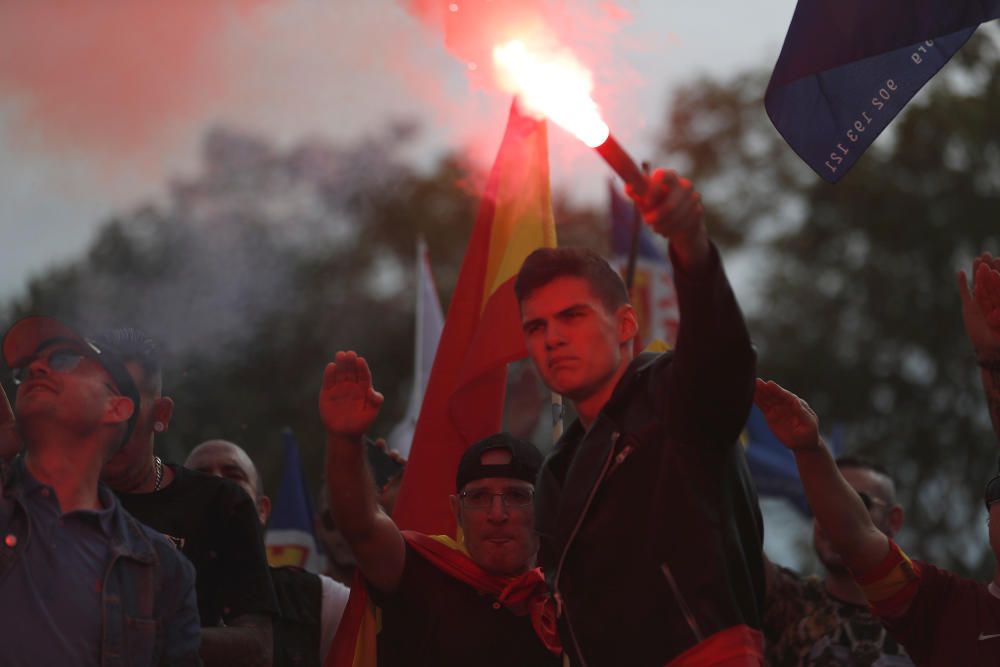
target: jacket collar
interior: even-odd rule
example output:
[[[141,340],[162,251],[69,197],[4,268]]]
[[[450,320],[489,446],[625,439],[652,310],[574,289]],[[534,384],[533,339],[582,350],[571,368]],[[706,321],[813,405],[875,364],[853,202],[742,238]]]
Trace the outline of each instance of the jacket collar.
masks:
[[[101,512],[100,522],[102,529],[108,537],[112,554],[129,558],[142,563],[154,563],[156,558],[152,544],[139,522],[124,510],[114,493],[101,482],[98,487],[98,494],[102,504],[106,509]],[[39,484],[26,469],[23,458],[20,454],[10,463],[3,480],[3,495],[16,499],[23,507],[25,500],[24,495],[30,486]]]

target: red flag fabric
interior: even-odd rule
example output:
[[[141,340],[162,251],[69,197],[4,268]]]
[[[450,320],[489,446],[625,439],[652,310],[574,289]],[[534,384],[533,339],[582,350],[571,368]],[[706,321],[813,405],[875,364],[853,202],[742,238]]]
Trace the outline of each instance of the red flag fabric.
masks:
[[[501,429],[507,363],[527,356],[520,327],[520,312],[513,290],[513,281],[525,257],[536,248],[556,245],[549,183],[546,123],[521,115],[513,104],[506,131],[483,196],[446,319],[414,435],[408,464],[393,516],[399,527],[429,534],[454,535],[456,529],[447,498],[454,490],[454,480],[459,458],[470,444]]]

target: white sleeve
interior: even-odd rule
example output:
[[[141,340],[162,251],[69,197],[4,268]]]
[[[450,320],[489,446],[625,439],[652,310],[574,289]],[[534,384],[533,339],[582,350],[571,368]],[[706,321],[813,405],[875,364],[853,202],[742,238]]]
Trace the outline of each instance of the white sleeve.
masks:
[[[322,590],[321,595],[321,623],[320,646],[320,660],[324,661],[329,650],[347,604],[350,593],[349,587],[327,576],[320,574]]]

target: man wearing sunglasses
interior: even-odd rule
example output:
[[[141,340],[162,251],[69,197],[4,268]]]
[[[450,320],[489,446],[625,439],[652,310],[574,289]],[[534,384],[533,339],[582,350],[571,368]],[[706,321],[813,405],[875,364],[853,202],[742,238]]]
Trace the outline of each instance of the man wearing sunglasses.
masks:
[[[861,498],[845,480],[819,436],[817,416],[804,401],[774,383],[758,380],[756,399],[774,434],[793,452],[808,499],[819,524],[858,582],[876,614],[919,666],[997,667],[1000,659],[1000,474],[988,481],[984,494],[990,545],[998,565],[992,580],[986,584],[966,579],[922,561],[912,560],[876,526]],[[1000,437],[1000,261],[985,252],[974,260],[971,290],[965,270],[957,274],[965,329],[976,355],[995,433]]]
[[[836,551],[820,525],[814,521],[813,542],[815,551],[825,570],[825,576],[804,576],[766,560],[767,584],[762,626],[766,641],[765,663],[771,667],[810,667],[825,665],[877,664],[881,667],[905,667],[913,664],[903,649],[883,627],[880,619],[872,613],[861,587],[856,583],[842,556]],[[838,470],[864,504],[875,527],[890,539],[902,529],[904,510],[895,502],[895,483],[885,469],[869,460],[852,457],[842,457],[835,460]]]
[[[130,516],[98,478],[104,461],[127,441],[135,423],[138,393],[120,359],[54,319],[30,316],[15,323],[3,337],[2,352],[5,364],[13,370],[16,385],[16,427],[24,452],[6,467],[0,487],[0,597],[5,603],[3,665],[198,665],[199,632],[193,569],[168,541]]]
[[[507,434],[496,434],[473,445],[462,456],[456,474],[456,493],[448,498],[463,540],[402,531],[378,505],[363,440],[379,412],[384,397],[374,389],[367,362],[353,352],[338,352],[334,362],[327,366],[320,395],[320,413],[327,432],[327,481],[332,517],[353,550],[366,586],[356,585],[328,664],[351,665],[366,636],[376,640],[375,619],[350,621],[350,609],[357,608],[356,595],[367,592],[381,610],[377,642],[377,665],[492,666],[554,666],[560,664],[553,625],[546,622],[544,579],[534,565],[538,544],[534,531],[533,491],[542,456],[534,446]]]
[[[158,344],[138,329],[124,328],[103,332],[94,341],[120,358],[138,390],[138,415],[134,431],[122,447],[105,464],[101,479],[112,488],[127,511],[147,525],[169,538],[194,566],[197,573],[196,590],[199,613],[202,626],[201,656],[207,667],[271,665],[273,645],[273,616],[278,610],[266,557],[261,530],[253,502],[236,484],[162,461],[154,452],[154,437],[167,431],[173,411],[173,399],[163,395],[162,366]]]

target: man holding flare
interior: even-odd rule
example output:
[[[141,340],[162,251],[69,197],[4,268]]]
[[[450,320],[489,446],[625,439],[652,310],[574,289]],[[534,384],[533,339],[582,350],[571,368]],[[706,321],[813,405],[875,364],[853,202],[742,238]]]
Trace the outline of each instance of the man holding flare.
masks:
[[[759,610],[763,600],[762,524],[757,500],[738,438],[751,406],[756,358],[745,324],[705,225],[701,199],[688,180],[668,171],[655,170],[641,193],[628,186],[648,225],[668,240],[682,316],[675,351],[634,356],[637,320],[621,278],[600,256],[581,248],[545,248],[528,255],[515,282],[527,350],[548,388],[572,400],[579,418],[567,430],[540,472],[536,497],[536,524],[540,539],[539,561],[557,603],[560,638],[572,665],[761,665],[762,657]]]

